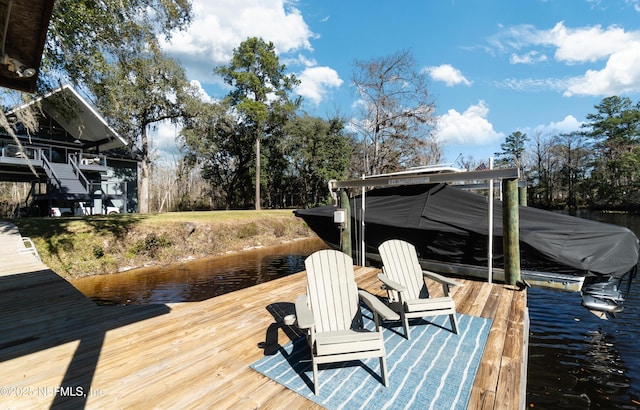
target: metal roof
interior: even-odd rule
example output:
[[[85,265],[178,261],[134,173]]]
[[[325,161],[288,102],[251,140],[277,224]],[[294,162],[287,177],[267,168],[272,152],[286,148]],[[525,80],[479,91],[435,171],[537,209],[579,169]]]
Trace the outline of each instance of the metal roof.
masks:
[[[80,142],[80,146],[84,149],[96,147],[101,151],[127,146],[127,141],[119,135],[93,107],[68,83],[61,87],[38,99],[12,110],[9,114],[40,102],[43,111],[57,122],[70,134]]]

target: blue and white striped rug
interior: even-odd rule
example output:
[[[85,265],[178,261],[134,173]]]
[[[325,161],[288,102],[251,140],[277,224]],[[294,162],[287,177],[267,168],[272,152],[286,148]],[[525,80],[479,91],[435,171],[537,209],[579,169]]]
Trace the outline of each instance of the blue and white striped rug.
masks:
[[[397,322],[383,330],[387,355],[387,366],[389,377],[388,388],[381,384],[378,358],[319,366],[320,392],[318,396],[313,394],[313,379],[309,349],[304,338],[288,343],[271,356],[266,356],[251,365],[253,369],[328,409],[354,409],[358,408],[375,409],[466,409],[474,379],[483,353],[491,325],[491,320],[467,315],[458,314],[459,335],[449,332],[449,316],[441,316],[411,323],[411,340],[407,340],[401,335],[402,329]],[[374,324],[365,314],[365,327],[372,329]]]

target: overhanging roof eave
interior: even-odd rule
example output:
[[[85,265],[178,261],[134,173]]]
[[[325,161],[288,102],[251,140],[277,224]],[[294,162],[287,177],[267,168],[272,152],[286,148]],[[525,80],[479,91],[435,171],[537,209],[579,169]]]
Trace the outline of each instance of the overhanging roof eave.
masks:
[[[90,123],[92,119],[98,122],[105,130],[104,136],[113,137],[113,140],[100,146],[100,149],[109,149],[127,146],[127,141],[119,135],[93,107],[69,84],[66,84],[34,100],[19,106],[9,111],[8,115],[15,113],[39,102],[45,101],[52,96],[61,92],[68,92],[81,109],[79,115],[83,117],[81,122],[86,123]],[[66,131],[78,139],[82,140],[95,142],[97,140],[83,138],[82,133],[78,131],[81,127],[65,127]],[[68,121],[60,116],[54,109],[48,109],[43,105],[43,110],[62,125]],[[116,145],[113,141],[117,141]]]

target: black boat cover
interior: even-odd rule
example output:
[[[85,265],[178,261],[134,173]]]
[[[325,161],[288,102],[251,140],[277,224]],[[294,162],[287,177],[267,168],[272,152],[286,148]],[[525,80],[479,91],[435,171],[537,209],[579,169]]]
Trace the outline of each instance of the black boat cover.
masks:
[[[375,189],[365,193],[365,240],[368,252],[377,252],[377,248],[384,240],[395,238],[407,240],[415,245],[421,258],[483,266],[487,266],[488,206],[486,197],[444,184],[429,184]],[[621,277],[638,263],[639,251],[638,240],[632,231],[624,227],[584,219],[529,207],[519,207],[519,219],[522,269],[562,273],[577,275],[598,275]],[[315,232],[330,245],[336,246],[339,242],[339,230],[332,220],[334,206],[296,210],[295,214],[304,219]],[[500,267],[502,263],[502,202],[495,200],[494,205],[494,266]],[[351,198],[352,217],[360,218],[361,196]]]

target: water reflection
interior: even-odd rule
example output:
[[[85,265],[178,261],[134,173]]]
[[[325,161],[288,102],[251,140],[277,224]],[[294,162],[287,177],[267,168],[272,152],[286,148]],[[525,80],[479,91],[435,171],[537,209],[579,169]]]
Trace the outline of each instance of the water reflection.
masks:
[[[528,370],[527,401],[532,408],[552,409],[625,408],[638,408],[640,375],[637,370],[640,365],[639,350],[637,346],[638,330],[637,325],[639,300],[637,291],[630,295],[626,309],[615,320],[603,321],[581,307],[579,294],[532,288],[528,292],[528,302],[531,320]],[[635,283],[636,290],[640,284]]]
[[[74,280],[72,284],[84,294],[100,304],[138,304],[200,301],[271,280],[304,270],[304,259],[314,251],[326,247],[320,239],[313,238],[282,245],[178,264],[169,266],[144,268],[115,274],[95,276]]]

